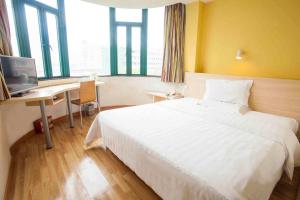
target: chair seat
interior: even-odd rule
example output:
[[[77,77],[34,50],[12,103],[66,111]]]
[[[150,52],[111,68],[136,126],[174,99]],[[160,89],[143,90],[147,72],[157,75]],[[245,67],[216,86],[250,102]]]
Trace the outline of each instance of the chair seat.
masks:
[[[70,101],[72,102],[70,103],[77,105],[82,105],[87,103],[96,102],[95,100],[93,101],[84,102],[80,102],[80,99],[75,99]]]
[[[72,102],[70,103],[77,105],[81,105],[80,100],[81,99],[75,99],[70,101]]]

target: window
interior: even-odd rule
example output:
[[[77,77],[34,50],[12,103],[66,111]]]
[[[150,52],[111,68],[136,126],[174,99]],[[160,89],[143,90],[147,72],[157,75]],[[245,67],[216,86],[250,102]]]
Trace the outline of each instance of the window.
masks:
[[[52,67],[52,75],[55,77],[63,75],[61,73],[59,55],[59,49],[58,38],[57,21],[56,15],[46,12],[46,18],[48,27],[49,43],[50,51],[50,55]]]
[[[141,28],[137,27],[132,27],[132,31],[131,29],[132,35],[132,39],[133,37],[132,44],[131,52],[132,62],[132,74],[140,74],[140,70],[141,64],[140,60],[141,58]]]
[[[37,69],[38,77],[43,78],[98,75],[149,75],[160,76],[162,67],[163,53],[164,13],[164,8],[136,9],[111,8],[79,0],[6,0],[10,22],[13,51],[14,55],[35,58]]]
[[[147,34],[145,34],[147,29],[147,9],[131,9],[111,8],[110,13],[111,39],[112,48],[111,49],[111,67],[112,75],[146,75],[147,55],[147,49],[146,45]]]
[[[127,70],[127,66],[126,49],[127,45],[126,36],[126,27],[120,26],[118,27],[117,28],[117,50],[118,54],[117,59],[117,69],[118,74],[126,74]]]
[[[82,1],[83,0],[65,0],[66,19],[68,43],[69,56],[70,74],[72,76],[87,76],[92,74],[105,75],[110,75],[110,54],[109,9],[108,7],[98,5]]]
[[[161,74],[163,61],[164,43],[164,9],[165,8],[162,7],[158,8],[154,8],[148,9],[148,30],[147,49],[148,47],[147,56],[147,75],[151,75],[160,76]]]
[[[6,3],[8,14],[10,29],[11,36],[11,40],[13,55],[15,56],[19,56],[19,51],[17,41],[15,26],[13,14],[13,10],[11,0],[6,0]]]
[[[35,0],[42,3],[48,6],[55,8],[57,8],[57,0]]]
[[[20,52],[20,56],[35,58],[38,77],[43,78],[47,78],[69,76],[68,55],[67,51],[65,27],[63,26],[64,22],[64,10],[55,8],[58,7],[63,8],[63,1],[49,0],[30,1],[22,0],[17,1],[12,1],[14,9],[18,41]]]
[[[28,33],[31,56],[31,57],[35,58],[35,61],[37,69],[37,73],[38,77],[45,77],[45,73],[44,68],[42,50],[42,43],[41,45],[42,38],[39,30],[38,11],[37,9],[31,6],[27,5],[25,5],[25,11],[27,22]]]
[[[142,10],[140,9],[128,9],[120,8],[116,8],[116,21],[121,22],[142,22]]]

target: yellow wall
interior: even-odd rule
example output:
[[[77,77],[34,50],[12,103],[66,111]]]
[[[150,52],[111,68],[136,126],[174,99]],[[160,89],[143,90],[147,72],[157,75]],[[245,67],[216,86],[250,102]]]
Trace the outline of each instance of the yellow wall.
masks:
[[[202,67],[193,71],[199,72],[240,75],[283,78],[300,79],[300,0],[215,0],[212,2],[204,5],[202,28],[198,28],[198,32],[202,35],[201,40],[196,44],[201,46],[201,51],[196,54],[200,58],[199,65]],[[238,48],[243,49],[246,53],[242,61],[235,60],[235,55]],[[185,30],[188,34],[191,30]],[[185,59],[190,60],[186,56]]]
[[[202,32],[201,33],[202,25],[202,20],[204,4],[200,2],[193,2],[195,3],[187,4],[186,7],[186,25],[185,40],[184,63],[185,71],[193,72],[196,71],[200,71],[201,69],[200,60],[200,56],[198,56],[200,53],[200,40]]]

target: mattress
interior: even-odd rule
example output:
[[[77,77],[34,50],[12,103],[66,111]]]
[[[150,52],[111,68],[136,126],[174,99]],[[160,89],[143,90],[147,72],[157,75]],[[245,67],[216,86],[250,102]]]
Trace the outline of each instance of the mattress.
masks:
[[[269,198],[272,191],[284,171],[292,177],[294,166],[298,161],[299,155],[299,143],[294,133],[290,130],[280,127],[275,124],[267,124],[260,120],[245,120],[244,115],[208,110],[198,105],[195,99],[185,98],[183,99],[166,101],[158,103],[124,108],[101,112],[96,118],[89,130],[85,143],[87,144],[102,136],[104,148],[108,148],[129,167],[148,185],[165,200],[222,199],[243,199],[264,200]]]

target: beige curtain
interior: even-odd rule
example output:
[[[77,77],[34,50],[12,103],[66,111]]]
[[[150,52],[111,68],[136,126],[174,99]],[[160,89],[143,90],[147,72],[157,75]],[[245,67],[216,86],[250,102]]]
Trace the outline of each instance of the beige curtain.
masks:
[[[12,55],[12,51],[10,34],[9,24],[7,10],[5,2],[5,0],[0,0],[0,54],[3,55]],[[10,94],[9,93],[3,77],[3,75],[0,70],[0,101],[3,100],[9,99],[10,98]],[[1,66],[1,62],[0,64]]]
[[[184,82],[184,65],[183,61],[184,57],[183,55],[184,49],[184,40],[185,18],[185,5],[180,3],[170,6],[166,6],[165,11],[165,15],[164,46],[164,53],[162,71],[162,76],[161,78],[163,82],[169,82],[180,83]]]

